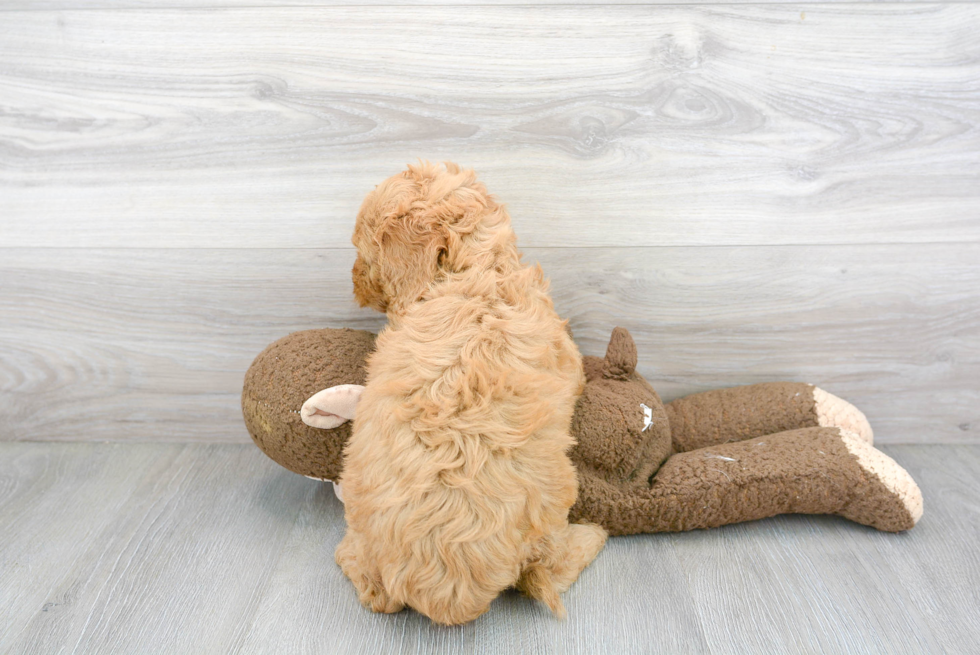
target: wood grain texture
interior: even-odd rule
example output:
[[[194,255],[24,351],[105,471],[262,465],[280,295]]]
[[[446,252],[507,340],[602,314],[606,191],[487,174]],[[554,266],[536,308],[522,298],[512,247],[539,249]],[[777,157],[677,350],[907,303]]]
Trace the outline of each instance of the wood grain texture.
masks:
[[[568,319],[583,353],[602,355],[613,326],[628,327],[638,344],[641,372],[667,400],[696,391],[770,380],[806,380],[854,402],[868,414],[880,443],[977,442],[980,431],[980,244],[865,246],[527,249],[525,260],[540,262],[550,279],[558,312]],[[383,316],[354,306],[349,275],[353,250],[252,250],[0,249],[0,440],[247,441],[238,399],[245,370],[264,346],[292,331],[323,327],[381,328]]]
[[[873,4],[545,7],[300,7],[211,10],[5,12],[0,23],[0,246],[181,247],[331,247],[347,245],[354,215],[365,191],[415,157],[456,159],[479,170],[493,191],[508,203],[525,246],[598,246],[944,242],[980,241],[980,5]]]
[[[980,611],[980,563],[975,546],[980,533],[980,446],[919,445],[885,448],[919,480],[927,504],[924,518],[910,533],[886,534],[834,517],[789,516],[705,531],[614,538],[564,597],[569,619],[558,622],[544,608],[513,592],[502,595],[482,618],[465,626],[440,629],[413,611],[378,616],[360,607],[353,588],[333,562],[333,551],[344,531],[342,507],[328,487],[282,470],[250,445],[0,443],[0,651],[15,653],[83,652],[498,653],[736,653],[973,652],[973,619]]]
[[[15,652],[11,645],[33,617],[55,617],[74,605],[85,578],[76,579],[77,585],[68,584],[58,593],[49,593],[64,580],[66,572],[91,551],[88,564],[110,536],[109,527],[114,525],[119,513],[147,476],[160,473],[155,463],[170,461],[182,445],[160,445],[150,450],[127,449],[124,456],[116,446],[85,444],[46,449],[2,443],[0,453],[0,617],[0,651]]]
[[[328,486],[314,483],[318,490],[303,507],[283,556],[242,648],[244,652],[315,652],[328,642],[337,653],[403,653],[412,652],[489,653],[642,652],[701,653],[707,651],[695,610],[674,555],[668,551],[650,556],[658,550],[654,544],[623,540],[613,547],[619,561],[636,564],[627,576],[621,575],[614,558],[595,561],[563,598],[570,616],[589,617],[582,621],[557,622],[548,611],[515,592],[507,592],[492,603],[487,619],[454,628],[439,627],[415,612],[402,612],[382,620],[359,606],[355,589],[333,563],[333,553],[344,532],[343,509]],[[635,598],[625,609],[619,601],[611,612],[610,599]],[[301,628],[283,631],[283,616]],[[663,620],[672,618],[672,629],[663,630]],[[595,594],[595,588],[608,589],[608,594]],[[665,589],[663,593],[650,594],[652,589]],[[599,620],[606,625],[597,630]],[[325,622],[324,616],[337,617]]]
[[[170,8],[201,9],[258,7],[342,7],[354,5],[359,6],[391,6],[395,4],[390,0],[358,0],[355,4],[349,0],[207,0],[203,3],[192,0],[77,0],[73,2],[66,0],[6,0],[0,7],[0,12],[27,11],[63,11],[85,9],[117,10],[122,9],[166,9]],[[607,6],[652,5],[725,5],[751,4],[756,5],[779,4],[799,4],[799,0],[729,0],[707,3],[700,0],[482,0],[479,5],[494,6],[532,6],[603,5]],[[455,7],[457,12],[470,8],[456,0],[407,0],[396,4],[400,7],[419,7],[432,6]],[[876,3],[889,4],[918,2],[923,3],[932,0],[867,0],[867,4]],[[821,0],[820,4],[832,4],[854,0]]]
[[[980,535],[980,508],[973,499],[979,489],[980,453],[976,448],[909,446],[884,447],[918,482],[925,498],[925,517],[912,531],[890,536],[828,517],[783,516],[772,520],[726,527],[723,532],[680,533],[673,544],[691,587],[712,653],[762,652],[915,652],[919,653],[972,652],[976,646],[959,640],[958,632],[973,621],[969,616],[980,599],[975,592],[980,579],[980,560],[972,548],[959,548],[952,544],[970,543]]]
[[[1,549],[4,561],[0,597],[5,608],[0,651],[14,653],[107,652],[224,652],[241,640],[299,510],[306,490],[249,449],[155,444],[142,446],[63,444],[53,450],[5,445],[2,458],[3,479],[18,482],[25,471],[34,483],[21,493],[3,496]]]

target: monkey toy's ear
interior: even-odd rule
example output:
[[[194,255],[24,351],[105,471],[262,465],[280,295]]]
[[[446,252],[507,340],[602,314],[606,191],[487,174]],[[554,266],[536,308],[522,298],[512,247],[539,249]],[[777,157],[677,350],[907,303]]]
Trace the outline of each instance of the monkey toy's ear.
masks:
[[[613,331],[605,356],[606,367],[602,376],[608,379],[618,379],[625,380],[634,372],[637,364],[637,350],[633,338],[625,328],[616,327]]]
[[[318,392],[305,401],[301,409],[301,417],[304,423],[312,427],[323,429],[332,429],[355,417],[357,403],[364,388],[362,385],[346,384],[328,388]]]

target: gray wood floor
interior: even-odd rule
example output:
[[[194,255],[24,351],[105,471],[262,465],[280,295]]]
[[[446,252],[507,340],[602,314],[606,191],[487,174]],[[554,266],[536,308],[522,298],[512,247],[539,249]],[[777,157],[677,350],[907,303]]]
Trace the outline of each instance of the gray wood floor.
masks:
[[[615,538],[565,596],[569,617],[563,622],[517,593],[506,593],[475,623],[452,629],[436,627],[412,610],[386,617],[365,611],[331,557],[344,529],[342,509],[329,487],[282,470],[251,445],[50,443],[4,443],[0,450],[0,653],[140,652],[354,653],[627,653],[850,653],[975,652],[980,580],[980,446],[909,445],[884,447],[919,480],[927,504],[923,521],[907,534],[885,534],[833,517],[790,516],[706,531]]]

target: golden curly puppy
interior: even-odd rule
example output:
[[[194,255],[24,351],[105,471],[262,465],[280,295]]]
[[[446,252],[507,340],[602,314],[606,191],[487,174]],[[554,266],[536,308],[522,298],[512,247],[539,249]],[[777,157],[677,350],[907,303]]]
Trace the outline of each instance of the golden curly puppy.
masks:
[[[577,495],[577,474],[566,453],[574,443],[568,432],[574,405],[585,383],[580,354],[553,308],[540,267],[522,265],[507,211],[490,196],[473,172],[449,163],[437,166],[423,162],[383,182],[366,197],[358,216],[353,239],[359,253],[353,271],[355,293],[361,304],[387,313],[389,320],[368,363],[368,381],[357,406],[352,435],[345,452],[342,482],[348,531],[336,551],[336,561],[358,589],[362,603],[377,612],[397,612],[407,605],[442,624],[462,624],[482,614],[502,590],[514,586],[564,616],[560,596],[603,547],[607,535],[598,525],[569,524],[566,516]]]

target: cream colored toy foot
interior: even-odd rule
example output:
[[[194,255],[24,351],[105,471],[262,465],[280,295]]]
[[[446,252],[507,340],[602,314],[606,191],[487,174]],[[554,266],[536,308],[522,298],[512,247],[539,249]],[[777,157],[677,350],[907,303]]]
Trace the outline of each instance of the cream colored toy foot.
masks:
[[[305,401],[301,409],[301,418],[304,423],[315,428],[328,429],[334,428],[354,418],[357,404],[364,387],[360,385],[347,384],[331,387],[318,392]]]
[[[915,525],[923,515],[923,499],[920,489],[906,470],[884,453],[871,446],[856,434],[840,430],[841,440],[866,475],[866,488],[856,495],[854,500],[838,513],[846,518],[887,531],[900,531],[909,529]]]
[[[819,427],[835,427],[853,434],[869,445],[873,445],[873,431],[865,415],[856,407],[850,403],[819,388],[813,386],[813,396]]]

